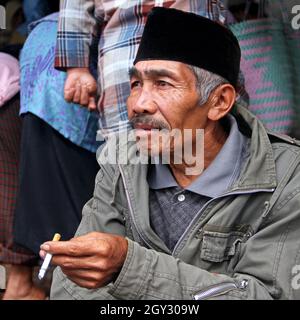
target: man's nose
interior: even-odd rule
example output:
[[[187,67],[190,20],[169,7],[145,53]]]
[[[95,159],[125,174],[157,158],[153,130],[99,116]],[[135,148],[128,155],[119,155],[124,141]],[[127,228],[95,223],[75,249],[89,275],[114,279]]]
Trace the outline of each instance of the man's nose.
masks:
[[[149,89],[143,88],[141,91],[141,93],[135,102],[133,106],[133,109],[135,113],[148,113],[153,114],[155,113],[157,109],[157,105],[154,99],[153,100],[153,95]]]

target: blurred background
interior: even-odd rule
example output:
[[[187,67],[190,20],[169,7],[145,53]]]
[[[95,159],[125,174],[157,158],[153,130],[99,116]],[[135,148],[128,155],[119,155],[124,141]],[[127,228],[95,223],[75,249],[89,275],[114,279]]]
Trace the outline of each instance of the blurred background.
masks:
[[[5,47],[9,46],[13,46],[22,45],[26,39],[28,32],[28,25],[32,22],[37,20],[51,13],[59,11],[59,0],[0,0],[0,5],[5,7],[6,15],[6,29],[0,31],[0,50]]]
[[[6,8],[6,29],[0,31],[0,48],[7,45],[24,43],[27,35],[27,28],[30,23],[39,19],[51,13],[59,11],[59,0],[0,0],[0,5]],[[267,16],[282,19],[282,12],[279,3],[281,1],[273,0],[269,1],[255,0],[224,0],[223,2],[225,6],[233,15],[237,23],[246,20],[255,19],[259,16]],[[291,10],[294,5],[300,4],[299,0],[284,0],[287,14],[291,21],[292,17]],[[263,1],[264,5],[264,12],[259,12]],[[249,6],[247,17],[245,17],[245,11]]]
[[[212,5],[223,3],[226,9],[225,21],[238,39],[242,50],[241,69],[241,82],[245,85],[237,89],[240,96],[247,97],[245,106],[263,121],[267,128],[279,133],[288,134],[299,139],[300,135],[300,35],[300,30],[293,30],[291,23],[293,18],[292,7],[300,3],[300,0],[218,0],[212,1]],[[6,29],[0,29],[0,51],[8,53],[18,58],[21,49],[28,35],[28,27],[31,23],[59,10],[59,0],[0,0],[0,5],[6,8]]]

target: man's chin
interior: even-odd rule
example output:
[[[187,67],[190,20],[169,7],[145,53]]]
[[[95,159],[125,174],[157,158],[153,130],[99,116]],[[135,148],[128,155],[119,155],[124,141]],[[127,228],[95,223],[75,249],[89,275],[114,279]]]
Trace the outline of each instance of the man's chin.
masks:
[[[147,143],[146,145],[139,142],[137,142],[138,149],[141,155],[143,155],[145,157],[158,157],[161,153],[161,148],[159,146],[155,145],[150,145],[150,147]]]
[[[153,135],[153,130],[137,129],[133,129],[135,130],[135,134],[137,138],[141,139],[145,137],[150,137],[148,136]]]
[[[135,133],[138,149],[143,156],[156,157],[160,156],[164,152],[170,153],[170,136],[168,130],[161,130],[155,129],[151,130],[137,129],[136,128]]]

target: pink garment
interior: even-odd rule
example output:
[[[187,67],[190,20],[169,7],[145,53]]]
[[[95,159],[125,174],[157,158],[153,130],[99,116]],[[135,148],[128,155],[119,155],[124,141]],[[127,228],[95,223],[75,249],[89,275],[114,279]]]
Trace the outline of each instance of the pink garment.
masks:
[[[12,56],[5,53],[0,53],[0,107],[2,106],[9,100],[19,92],[20,88],[19,82],[20,76],[19,63],[17,59]]]

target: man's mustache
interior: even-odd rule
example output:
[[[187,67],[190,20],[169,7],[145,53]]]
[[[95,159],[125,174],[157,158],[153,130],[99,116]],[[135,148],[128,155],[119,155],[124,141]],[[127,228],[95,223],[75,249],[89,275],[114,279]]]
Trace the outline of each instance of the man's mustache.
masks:
[[[170,126],[164,122],[160,120],[154,119],[152,116],[148,115],[135,115],[130,121],[130,122],[134,128],[137,124],[141,124],[148,125],[154,128],[155,129],[159,129],[159,130],[163,129],[167,129],[170,130]]]

